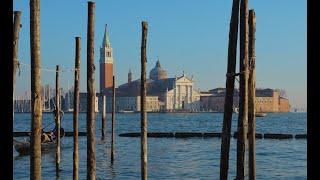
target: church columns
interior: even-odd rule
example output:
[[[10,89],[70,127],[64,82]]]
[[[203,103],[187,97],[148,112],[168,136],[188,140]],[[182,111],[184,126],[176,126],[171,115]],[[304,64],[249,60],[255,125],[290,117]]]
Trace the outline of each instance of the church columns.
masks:
[[[180,109],[182,105],[181,98],[181,85],[178,85],[178,94],[179,92],[178,97],[178,108]]]
[[[173,109],[176,109],[176,91],[177,87],[175,81],[174,83],[174,91],[173,104]]]

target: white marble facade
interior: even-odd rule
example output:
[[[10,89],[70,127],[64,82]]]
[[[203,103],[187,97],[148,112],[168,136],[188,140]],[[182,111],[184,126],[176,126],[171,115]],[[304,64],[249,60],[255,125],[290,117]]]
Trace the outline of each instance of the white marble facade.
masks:
[[[168,110],[175,110],[182,109],[194,111],[199,111],[200,109],[200,93],[199,91],[195,89],[193,80],[184,75],[180,77],[175,79],[173,89],[170,90],[166,92],[165,97],[165,109]]]

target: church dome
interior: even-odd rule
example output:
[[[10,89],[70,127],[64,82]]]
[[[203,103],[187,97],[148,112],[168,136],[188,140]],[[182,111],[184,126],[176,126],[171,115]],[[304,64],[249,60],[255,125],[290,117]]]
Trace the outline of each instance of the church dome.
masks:
[[[150,71],[149,78],[153,80],[166,79],[167,79],[167,72],[163,69],[161,68],[160,61],[158,60],[155,67]]]

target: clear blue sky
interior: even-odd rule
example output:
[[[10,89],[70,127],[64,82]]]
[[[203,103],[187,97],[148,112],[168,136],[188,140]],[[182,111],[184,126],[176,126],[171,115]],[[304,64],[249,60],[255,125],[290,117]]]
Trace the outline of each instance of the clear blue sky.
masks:
[[[148,72],[155,64],[158,56],[162,66],[168,71],[168,75],[172,78],[175,74],[181,75],[183,70],[187,76],[194,75],[198,87],[202,90],[207,90],[218,87],[225,87],[227,60],[228,37],[231,12],[232,0],[203,0],[199,1],[183,0],[107,0],[96,0],[95,27],[95,58],[97,91],[99,87],[99,51],[102,41],[105,24],[108,24],[111,42],[114,52],[115,72],[118,85],[126,82],[128,70],[132,70],[134,79],[140,78],[140,59],[141,21],[146,20],[149,24],[147,48]],[[249,8],[255,9],[257,18],[256,45],[256,57],[257,87],[266,88],[278,88],[285,89],[292,105],[306,107],[307,87],[307,64],[306,55],[307,19],[306,0],[270,0],[266,1],[256,0],[249,0]],[[42,67],[53,69],[58,64],[63,68],[74,68],[75,41],[73,37],[78,36],[82,37],[81,66],[81,90],[86,92],[86,43],[87,21],[87,0],[42,0],[40,10],[41,22],[41,55]],[[29,1],[23,0],[14,0],[14,10],[22,11],[22,26],[19,45],[19,60],[30,65],[29,7]],[[30,89],[30,71],[23,67],[17,81],[17,95],[21,95],[25,91]],[[54,84],[55,72],[42,71],[42,84]],[[67,89],[68,79],[71,87],[73,83],[73,73],[64,72],[62,76],[63,89]]]

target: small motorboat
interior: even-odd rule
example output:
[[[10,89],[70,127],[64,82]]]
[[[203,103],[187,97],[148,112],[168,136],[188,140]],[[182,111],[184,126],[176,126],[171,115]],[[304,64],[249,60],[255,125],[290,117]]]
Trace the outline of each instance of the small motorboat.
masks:
[[[134,111],[130,110],[120,110],[119,113],[134,113]]]
[[[264,117],[268,115],[265,113],[255,113],[255,116],[258,117]]]

